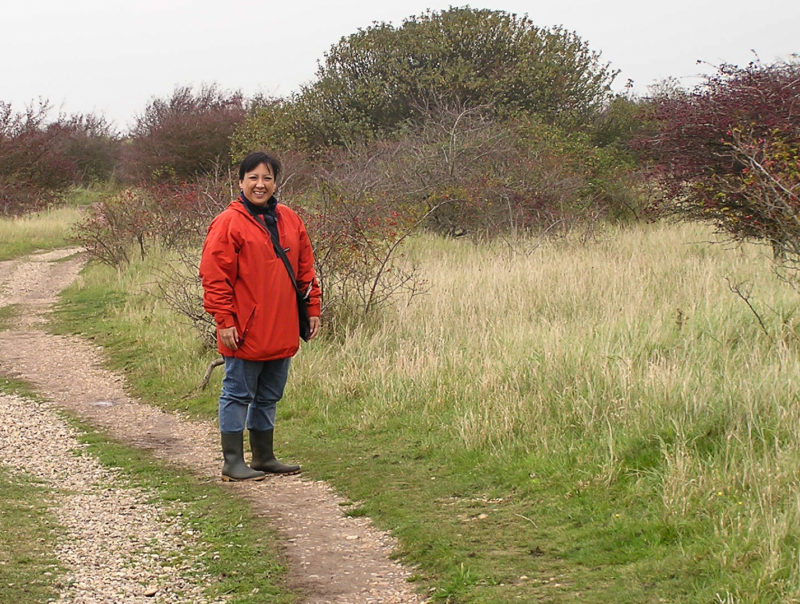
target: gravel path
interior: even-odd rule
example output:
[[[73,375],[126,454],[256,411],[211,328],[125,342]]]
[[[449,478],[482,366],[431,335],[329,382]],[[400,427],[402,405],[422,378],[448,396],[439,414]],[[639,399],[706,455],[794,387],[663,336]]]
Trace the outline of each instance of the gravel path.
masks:
[[[163,510],[148,502],[155,494],[127,486],[118,473],[103,466],[92,456],[75,454],[81,447],[74,430],[62,420],[53,404],[33,401],[14,396],[0,395],[0,416],[4,417],[0,430],[0,461],[13,471],[35,476],[55,494],[49,509],[68,537],[58,543],[54,554],[68,570],[67,575],[59,579],[60,592],[58,603],[139,602],[149,597],[158,602],[203,602],[203,587],[208,578],[198,560],[200,549],[189,527],[166,516]]]
[[[53,336],[42,331],[43,315],[59,291],[77,277],[83,260],[70,249],[0,263],[0,305],[21,304],[30,312],[9,330],[0,331],[0,374],[27,380],[56,408],[69,409],[118,440],[148,450],[159,457],[190,469],[201,476],[218,479],[221,462],[217,429],[212,422],[198,422],[164,412],[129,398],[125,391],[123,377],[102,368],[102,350],[79,337]],[[257,483],[229,483],[228,488],[249,501],[254,515],[266,518],[282,536],[289,567],[288,586],[303,594],[306,603],[416,603],[425,601],[406,583],[411,571],[390,560],[393,544],[390,536],[375,529],[366,518],[350,518],[342,515],[342,500],[325,483],[306,480],[299,476],[280,476]],[[74,489],[77,495],[102,507],[135,511],[133,522],[151,522],[157,535],[164,535],[163,549],[168,550],[170,535],[186,539],[181,526],[164,527],[162,513],[139,504],[135,492],[114,487],[114,476],[99,477],[79,464],[73,466],[79,486]],[[65,547],[62,560],[76,576],[75,584],[98,590],[80,600],[76,590],[70,602],[124,601],[114,590],[123,582],[114,578],[91,585],[79,578],[79,568],[93,547],[105,548],[109,539],[121,544],[118,551],[134,553],[136,548],[127,547],[124,530],[114,536],[82,534]],[[188,594],[192,584],[180,574],[189,568],[172,569],[178,574],[168,579],[156,574],[144,578],[138,570],[137,576],[148,585],[160,585],[172,581]],[[58,518],[68,528],[82,523],[80,517],[71,522],[70,517],[81,510],[81,505],[70,505],[67,498],[58,504]],[[3,461],[19,468],[20,460],[13,461],[13,434],[25,435],[21,427],[12,431],[0,431],[4,452],[9,446],[12,454],[3,453]],[[3,407],[16,408],[22,424],[31,423],[31,406],[13,397],[3,397]],[[101,568],[88,571],[92,576],[111,575],[108,564]],[[41,452],[31,444],[24,446],[38,458]],[[77,552],[75,559],[68,556],[69,547]],[[190,596],[185,601],[203,601]],[[191,572],[203,572],[195,566]]]

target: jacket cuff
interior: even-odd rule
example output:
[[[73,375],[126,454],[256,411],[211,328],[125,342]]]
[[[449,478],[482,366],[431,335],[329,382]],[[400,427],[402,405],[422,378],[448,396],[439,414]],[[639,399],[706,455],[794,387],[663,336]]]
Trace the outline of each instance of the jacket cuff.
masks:
[[[232,327],[236,324],[235,323],[232,315],[225,313],[227,314],[219,314],[215,315],[216,324],[218,329],[224,329]]]
[[[308,304],[307,307],[308,314],[311,318],[311,316],[318,317],[321,315],[321,305],[318,303],[315,304]]]

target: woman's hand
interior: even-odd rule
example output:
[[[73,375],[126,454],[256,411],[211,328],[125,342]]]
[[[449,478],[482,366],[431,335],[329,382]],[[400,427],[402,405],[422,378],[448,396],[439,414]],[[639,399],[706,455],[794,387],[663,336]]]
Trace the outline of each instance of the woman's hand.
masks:
[[[309,328],[310,326],[309,340],[313,339],[318,333],[321,327],[321,321],[320,317],[316,316],[310,316],[309,319]]]
[[[234,326],[227,328],[222,328],[218,329],[218,337],[221,343],[226,347],[234,351],[238,349],[238,333],[236,327]]]

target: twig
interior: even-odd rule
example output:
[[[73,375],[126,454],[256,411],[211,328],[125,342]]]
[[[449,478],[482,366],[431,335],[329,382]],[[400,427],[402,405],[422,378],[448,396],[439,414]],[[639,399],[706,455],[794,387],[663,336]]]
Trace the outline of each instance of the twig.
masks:
[[[726,277],[730,291],[734,293],[742,299],[747,305],[758,321],[762,330],[772,343],[773,339],[768,331],[761,317],[750,301],[750,296],[742,292],[739,284],[732,284],[729,278]]]
[[[198,388],[198,390],[204,390],[208,383],[210,379],[211,375],[213,371],[216,367],[224,364],[224,358],[220,357],[210,362],[207,368],[201,383]]]
[[[538,525],[531,519],[521,514],[515,513],[514,515],[524,519],[530,522],[534,527],[538,528]]]

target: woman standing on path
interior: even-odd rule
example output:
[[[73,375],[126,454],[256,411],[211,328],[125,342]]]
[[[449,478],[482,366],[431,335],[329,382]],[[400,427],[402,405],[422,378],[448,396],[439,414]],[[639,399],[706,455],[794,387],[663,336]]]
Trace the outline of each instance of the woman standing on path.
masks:
[[[308,292],[307,304],[310,326],[309,339],[315,337],[320,327],[320,290],[315,276],[312,249],[304,224],[297,214],[274,198],[281,167],[277,159],[260,151],[247,156],[239,166],[240,196],[211,222],[204,245],[200,265],[200,274],[204,291],[204,307],[216,320],[218,349],[225,361],[225,372],[219,404],[219,421],[224,462],[222,470],[223,480],[261,480],[268,473],[297,473],[300,466],[283,464],[273,455],[273,440],[276,406],[282,395],[288,376],[290,360],[300,347],[296,290],[286,266],[275,250],[272,241],[278,241],[293,270],[299,291]],[[245,465],[243,453],[243,431],[247,425],[253,457],[251,466]]]

